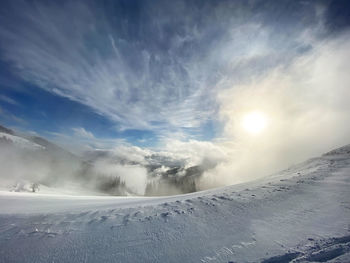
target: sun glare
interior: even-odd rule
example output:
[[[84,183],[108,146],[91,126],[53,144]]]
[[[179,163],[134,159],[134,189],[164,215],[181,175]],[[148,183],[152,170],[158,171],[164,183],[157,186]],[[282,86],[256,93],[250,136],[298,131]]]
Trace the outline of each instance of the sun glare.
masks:
[[[253,135],[256,135],[261,133],[266,128],[267,124],[267,119],[265,115],[261,112],[255,111],[256,112],[251,112],[246,114],[243,118],[243,127],[245,130],[247,132]]]

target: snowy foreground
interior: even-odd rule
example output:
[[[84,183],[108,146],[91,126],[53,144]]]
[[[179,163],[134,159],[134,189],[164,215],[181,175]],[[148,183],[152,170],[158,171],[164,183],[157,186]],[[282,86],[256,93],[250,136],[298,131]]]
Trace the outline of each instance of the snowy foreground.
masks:
[[[350,262],[350,147],[347,146],[259,181],[202,192],[179,196],[156,198],[110,197],[80,197],[1,192],[0,197],[0,262],[266,262]]]

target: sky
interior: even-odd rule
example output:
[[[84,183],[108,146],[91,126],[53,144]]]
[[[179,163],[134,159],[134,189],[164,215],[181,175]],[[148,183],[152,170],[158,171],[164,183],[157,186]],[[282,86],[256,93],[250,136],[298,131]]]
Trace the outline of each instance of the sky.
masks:
[[[87,149],[110,149],[124,144],[146,148],[179,151],[190,149],[194,154],[219,147],[228,159],[216,167],[215,174],[226,173],[227,169],[248,175],[260,169],[268,172],[337,146],[350,143],[349,73],[350,63],[350,5],[347,0],[331,1],[142,1],[17,1],[1,1],[0,16],[0,123],[26,133],[41,135],[67,147]],[[263,116],[264,130],[258,134],[250,134],[244,127],[244,117],[255,112]]]

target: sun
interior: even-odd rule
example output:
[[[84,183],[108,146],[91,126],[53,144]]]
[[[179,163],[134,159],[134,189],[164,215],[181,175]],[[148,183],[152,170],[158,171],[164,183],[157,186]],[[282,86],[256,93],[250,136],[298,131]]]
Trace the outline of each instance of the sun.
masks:
[[[243,118],[242,123],[244,130],[250,134],[255,135],[262,133],[265,129],[267,125],[267,119],[265,114],[259,111],[255,111],[253,112],[247,113]]]

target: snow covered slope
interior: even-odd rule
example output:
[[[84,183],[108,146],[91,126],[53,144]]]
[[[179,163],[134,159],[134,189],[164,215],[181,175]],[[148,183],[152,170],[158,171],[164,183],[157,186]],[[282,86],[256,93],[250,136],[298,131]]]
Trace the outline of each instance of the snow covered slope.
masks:
[[[20,148],[26,149],[35,150],[45,149],[45,147],[29,140],[15,135],[7,134],[9,133],[0,132],[0,141],[5,142],[11,143]]]
[[[265,262],[350,262],[350,145],[263,179],[244,184],[179,196],[150,198],[116,197],[79,197],[16,193],[1,193],[0,198],[0,262]]]

